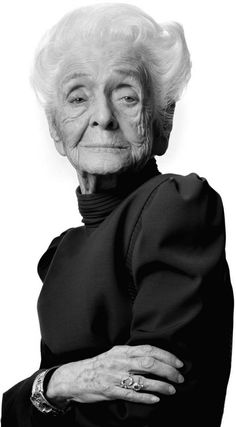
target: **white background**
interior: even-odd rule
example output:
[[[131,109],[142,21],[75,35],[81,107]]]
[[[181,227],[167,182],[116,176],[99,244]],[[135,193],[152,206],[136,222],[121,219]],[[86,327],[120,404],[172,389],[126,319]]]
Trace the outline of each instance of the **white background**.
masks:
[[[90,2],[68,0],[14,1],[8,0],[1,8],[0,42],[1,126],[1,295],[1,365],[0,393],[36,371],[39,365],[39,343],[40,337],[36,309],[36,302],[41,286],[36,270],[38,260],[53,238],[67,228],[79,225],[80,220],[74,191],[77,185],[76,175],[66,160],[58,155],[49,136],[44,114],[38,105],[29,83],[29,74],[35,48],[43,33],[68,11]],[[157,2],[136,0],[128,2],[141,7],[158,21],[175,20],[183,24],[193,63],[192,78],[182,100],[177,106],[169,150],[163,158],[157,158],[160,171],[184,174],[195,172],[207,178],[209,182],[221,195],[224,203],[227,235],[226,252],[231,271],[232,282],[236,287],[236,265],[234,255],[236,242],[235,163],[235,78],[236,74],[235,53],[235,17],[233,1],[191,0],[175,1],[164,0]],[[236,419],[235,397],[236,393],[236,373],[234,362],[229,384],[222,427],[234,427]]]

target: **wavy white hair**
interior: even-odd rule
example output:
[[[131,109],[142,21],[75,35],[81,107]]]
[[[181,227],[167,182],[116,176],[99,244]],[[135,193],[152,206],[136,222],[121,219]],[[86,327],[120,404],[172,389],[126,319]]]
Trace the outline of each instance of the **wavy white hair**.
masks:
[[[186,43],[182,26],[176,22],[171,22],[160,24],[156,23],[154,19],[135,6],[123,3],[105,3],[79,8],[67,14],[54,26],[43,37],[36,52],[31,78],[31,82],[40,101],[46,111],[50,110],[54,100],[56,79],[58,71],[65,55],[74,43],[84,43],[85,41],[96,42],[107,40],[126,40],[132,43],[134,48],[140,56],[141,62],[150,82],[153,101],[153,111],[154,117],[158,117],[163,129],[163,118],[170,111],[171,120],[174,110],[169,107],[178,101],[190,77],[191,64],[189,52]]]

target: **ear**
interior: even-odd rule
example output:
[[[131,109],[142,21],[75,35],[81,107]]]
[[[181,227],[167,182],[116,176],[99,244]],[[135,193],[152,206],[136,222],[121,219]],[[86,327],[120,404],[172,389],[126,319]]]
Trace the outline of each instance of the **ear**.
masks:
[[[55,113],[51,112],[46,112],[47,120],[48,120],[49,130],[51,136],[54,141],[56,149],[62,156],[66,156],[65,150],[64,149],[64,145],[61,137],[60,134],[56,120]]]
[[[156,120],[153,124],[153,154],[161,156],[165,153],[168,147],[169,139],[170,135],[173,125],[173,119],[175,107],[175,102],[168,106],[163,115],[163,117],[161,123]]]

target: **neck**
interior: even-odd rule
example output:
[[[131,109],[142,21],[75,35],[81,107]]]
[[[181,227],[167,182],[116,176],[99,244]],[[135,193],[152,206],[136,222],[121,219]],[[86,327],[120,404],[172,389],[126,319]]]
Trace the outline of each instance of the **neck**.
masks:
[[[118,184],[119,175],[115,174],[101,175],[97,175],[84,172],[83,174],[77,173],[81,192],[83,194],[89,194],[96,193],[104,191],[111,190],[116,188]]]
[[[104,175],[92,174],[84,171],[82,172],[77,171],[78,179],[79,179],[80,191],[83,194],[91,194],[104,192],[108,191],[123,192],[131,191],[146,180],[160,173],[158,170],[155,159],[151,157],[144,166],[140,169],[129,168],[121,173],[108,174]]]

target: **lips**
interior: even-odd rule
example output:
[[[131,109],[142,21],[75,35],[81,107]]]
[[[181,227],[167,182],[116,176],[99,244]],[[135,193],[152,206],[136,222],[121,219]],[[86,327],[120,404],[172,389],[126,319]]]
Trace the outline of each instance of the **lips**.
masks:
[[[89,144],[85,145],[79,145],[84,148],[94,149],[98,148],[113,149],[127,149],[128,147],[129,146],[117,145],[113,146],[115,145],[103,144]]]

